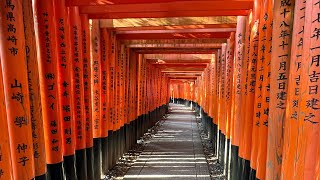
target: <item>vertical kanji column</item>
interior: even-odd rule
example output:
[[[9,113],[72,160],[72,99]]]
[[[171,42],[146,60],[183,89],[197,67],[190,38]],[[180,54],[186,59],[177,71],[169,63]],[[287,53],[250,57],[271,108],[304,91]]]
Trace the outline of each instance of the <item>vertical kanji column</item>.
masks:
[[[107,174],[108,168],[108,138],[107,140],[108,134],[108,123],[109,125],[108,114],[109,111],[108,106],[108,100],[109,88],[107,88],[108,78],[108,63],[109,65],[108,58],[108,51],[110,50],[109,45],[109,36],[108,32],[106,28],[102,28],[100,29],[101,39],[101,90],[100,105],[101,113],[100,111],[101,126],[102,126],[101,130],[101,134],[102,160],[102,167],[103,173]]]
[[[62,166],[63,156],[61,132],[61,126],[59,112],[60,108],[59,104],[58,87],[58,72],[57,70],[58,66],[57,45],[56,22],[54,18],[54,4],[52,0],[47,1],[34,1],[35,25],[37,40],[39,43],[39,69],[41,97],[43,117],[45,141],[47,165],[49,178],[54,179],[63,179],[63,173]]]
[[[15,1],[0,1],[1,6],[0,19],[0,49],[3,83],[3,87],[5,98],[5,106],[7,110],[5,113],[7,117],[2,119],[4,125],[8,124],[10,148],[11,152],[11,158],[13,178],[19,180],[26,179],[31,179],[35,177],[34,166],[33,144],[32,139],[32,125],[30,119],[30,104],[28,87],[27,68],[25,48],[25,38],[23,20],[22,1],[17,0]],[[7,166],[5,170],[6,176],[7,178],[10,173]],[[6,130],[4,130],[3,138],[6,138]],[[6,156],[3,165],[10,156]]]
[[[81,26],[82,34],[81,32],[82,40],[82,47],[83,69],[83,77],[84,99],[84,112],[85,124],[86,146],[87,168],[87,179],[93,179],[93,173],[94,169],[93,162],[93,143],[92,120],[92,102],[91,85],[92,81],[91,76],[91,65],[90,61],[91,57],[90,44],[91,46],[90,39],[90,35],[89,22],[88,15],[84,14],[80,14]]]
[[[273,11],[274,15],[273,26],[273,33],[271,63],[271,68],[272,72],[270,78],[270,101],[268,125],[268,139],[267,162],[266,179],[277,179],[281,174],[281,166],[282,162],[279,161],[279,157],[282,157],[283,147],[283,135],[285,115],[286,111],[287,99],[287,90],[290,60],[291,45],[292,27],[293,23],[294,5],[295,1],[291,0],[285,1],[275,1]]]
[[[32,139],[32,127],[30,112],[30,103],[28,87],[28,79],[26,57],[25,38],[23,16],[22,1],[0,1],[1,8],[0,17],[0,55],[2,71],[1,77],[3,81],[1,87],[5,97],[5,106],[2,105],[2,109],[7,116],[8,117],[1,119],[4,128],[2,137],[4,140],[7,136],[8,131],[9,133],[10,140],[7,139],[6,146],[10,145],[11,151],[11,157],[6,153],[7,147],[3,147],[4,149],[3,154],[4,158],[1,164],[3,169],[1,174],[11,179],[9,169],[10,162],[4,162],[11,159],[11,160],[13,179],[31,179],[35,177],[33,144]]]
[[[250,38],[248,58],[249,61],[247,65],[247,88],[246,92],[247,92],[245,103],[246,103],[245,109],[243,110],[244,114],[244,122],[243,120],[244,125],[243,130],[244,134],[243,139],[244,137],[244,145],[240,148],[244,148],[243,159],[245,160],[244,169],[244,176],[248,175],[250,171],[254,172],[249,174],[254,175],[255,166],[255,162],[251,162],[252,138],[252,124],[253,120],[254,102],[255,98],[256,76],[256,72],[258,53],[259,35],[258,30],[259,26],[260,8],[261,0],[254,0],[254,7],[252,15],[252,21],[253,25],[250,31]]]
[[[92,56],[91,61],[90,63],[92,68],[91,71],[91,85],[92,97],[91,95],[92,101],[92,120],[93,136],[94,164],[94,179],[99,179],[101,176],[101,143],[100,139],[101,129],[100,110],[101,78],[101,64],[100,33],[99,20],[92,20],[91,39],[91,48]]]
[[[68,7],[68,14],[70,22],[69,34],[70,34],[71,63],[71,85],[73,101],[72,107],[73,117],[75,125],[76,153],[76,163],[77,175],[78,179],[87,179],[86,162],[86,150],[85,152],[86,144],[85,126],[84,109],[84,96],[83,73],[83,66],[82,47],[81,24],[79,12],[79,7]]]
[[[66,178],[71,179],[76,179],[76,173],[75,162],[76,164],[75,155],[75,138],[74,115],[72,112],[72,107],[73,93],[71,89],[71,75],[72,71],[71,60],[70,48],[69,23],[69,19],[67,14],[67,10],[65,6],[65,0],[54,0],[55,14],[55,19],[57,23],[56,34],[57,32],[57,38],[58,66],[58,88],[60,108],[59,118],[60,118],[62,133],[62,144],[64,160],[64,167]]]
[[[220,88],[219,111],[218,114],[219,112],[219,131],[220,129],[219,136],[219,163],[220,161],[223,165],[224,164],[224,160],[225,136],[225,123],[226,125],[225,118],[225,56],[226,46],[225,42],[222,46],[220,53],[220,55],[218,51],[220,62],[220,84],[219,88]],[[203,93],[199,92],[199,96],[200,95]]]
[[[231,122],[232,100],[232,89],[233,79],[234,53],[234,48],[235,34],[233,33],[231,33],[230,37],[228,40],[226,54],[226,83],[226,96],[225,94],[226,100],[226,104],[227,108],[226,113],[226,133],[227,139],[231,140],[230,139],[231,131],[232,120]]]
[[[109,54],[109,65],[110,81],[109,86],[110,94],[109,92],[110,112],[110,129],[112,132],[112,134],[110,134],[111,138],[110,145],[109,147],[111,151],[110,155],[112,156],[111,161],[109,161],[110,165],[110,167],[114,165],[116,162],[116,154],[115,156],[116,150],[117,137],[116,134],[116,98],[117,100],[115,87],[116,85],[116,35],[114,31],[110,31],[110,36],[111,52],[107,54]]]
[[[216,101],[215,116],[214,118],[217,123],[218,129],[218,133],[220,130],[220,107],[221,109],[220,105],[221,93],[220,89],[221,79],[221,60],[220,56],[221,52],[220,49],[218,49],[216,57],[217,57],[216,62],[216,77],[217,81],[216,86],[216,92],[217,96]],[[219,143],[216,144],[219,145]],[[196,84],[195,85],[196,87]]]
[[[41,103],[41,99],[39,73],[37,57],[38,51],[37,53],[37,48],[34,29],[34,25],[32,4],[32,0],[25,0],[22,7],[23,9],[23,15],[25,38],[26,56],[28,75],[29,94],[30,104],[30,110],[32,129],[32,133],[34,153],[35,173],[36,178],[44,178],[46,173],[46,162],[45,147],[43,127],[43,123]]]
[[[302,133],[302,137],[298,139],[297,155],[294,157],[300,157],[297,162],[297,170],[298,174],[296,177],[300,179],[318,179],[320,175],[319,164],[320,166],[319,157],[320,153],[319,133],[319,114],[319,99],[320,95],[318,85],[319,87],[319,77],[320,73],[319,69],[320,51],[320,4],[319,0],[313,0],[309,1],[306,1],[305,8],[305,18],[303,42],[303,59],[301,65],[301,96],[300,111],[299,122],[303,123],[299,130],[301,129]],[[315,156],[317,157],[315,161]]]
[[[238,16],[237,19],[237,28],[235,36],[235,49],[234,72],[233,76],[234,82],[234,87],[233,91],[234,96],[233,111],[233,126],[231,142],[232,143],[231,148],[231,179],[236,179],[239,177],[237,176],[239,169],[240,171],[238,160],[240,141],[240,131],[242,119],[241,118],[241,114],[244,113],[240,110],[242,109],[241,102],[242,104],[242,98],[241,93],[243,90],[243,84],[241,80],[241,76],[243,72],[242,67],[244,59],[244,47],[245,35],[246,21],[246,17],[244,16]]]
[[[262,84],[264,80],[264,75],[265,67],[266,67],[264,63],[266,50],[265,51],[266,40],[267,42],[266,35],[266,23],[267,17],[264,12],[265,7],[264,6],[265,2],[261,1],[261,10],[259,14],[259,26],[257,27],[258,37],[258,43],[256,49],[256,57],[255,61],[256,61],[255,83],[254,96],[253,109],[252,122],[251,147],[250,163],[252,170],[253,168],[254,178],[256,175],[257,165],[258,143],[260,127],[262,124],[260,121],[262,110],[263,109],[262,104],[263,99],[262,95],[262,91],[264,87],[262,87]]]
[[[301,156],[299,151],[301,147],[298,147],[299,141],[303,140],[298,138],[304,133],[300,133],[299,126],[303,124],[303,121],[299,121],[300,113],[300,105],[304,100],[300,99],[301,93],[300,89],[301,81],[301,64],[303,61],[303,43],[305,24],[305,10],[306,0],[299,0],[295,2],[295,10],[292,35],[292,41],[290,65],[290,71],[288,81],[288,95],[287,99],[288,105],[286,108],[285,127],[284,133],[283,154],[281,173],[281,177],[284,179],[297,179],[297,176],[301,170],[297,169],[297,163],[296,159],[304,158]],[[298,156],[295,156],[297,152]],[[303,178],[302,176],[299,177]]]
[[[230,162],[230,158],[229,154],[230,150],[231,135],[232,127],[232,120],[233,92],[232,93],[233,85],[233,76],[234,70],[233,72],[234,64],[234,52],[235,34],[236,33],[232,32],[229,39],[227,40],[226,59],[226,68],[225,66],[226,72],[226,77],[225,88],[226,114],[226,153],[227,151],[226,157],[226,161],[227,165],[225,171],[227,178],[229,178]]]
[[[241,101],[242,99],[241,105],[242,109],[241,118],[242,122],[240,125],[240,133],[239,158],[239,169],[242,170],[238,172],[240,177],[245,179],[248,178],[248,169],[244,167],[249,165],[249,161],[245,160],[245,139],[245,128],[246,122],[245,118],[246,112],[245,112],[247,105],[247,101],[249,82],[249,72],[250,52],[250,47],[251,31],[253,22],[251,17],[252,15],[252,10],[251,10],[246,19],[246,29],[244,45],[244,58],[242,64],[241,83],[242,81],[243,85],[241,93]]]
[[[272,49],[272,33],[273,11],[273,0],[264,0],[264,4],[262,25],[259,28],[265,31],[262,35],[262,44],[258,50],[264,54],[261,57],[263,65],[263,74],[262,90],[261,94],[262,98],[261,105],[259,124],[258,147],[257,158],[257,162],[256,177],[262,180],[265,179],[266,163],[267,142],[268,136],[268,118],[269,114],[270,90],[270,72],[271,74],[270,65]]]
[[[125,107],[125,89],[124,78],[125,78],[124,74],[125,54],[125,48],[124,44],[121,44],[120,47],[119,66],[120,71],[119,76],[119,86],[120,84],[119,91],[120,95],[119,100],[120,111],[119,118],[119,127],[120,139],[119,150],[120,152],[119,157],[121,157],[123,153],[124,145],[124,131]],[[119,43],[120,45],[120,42]]]

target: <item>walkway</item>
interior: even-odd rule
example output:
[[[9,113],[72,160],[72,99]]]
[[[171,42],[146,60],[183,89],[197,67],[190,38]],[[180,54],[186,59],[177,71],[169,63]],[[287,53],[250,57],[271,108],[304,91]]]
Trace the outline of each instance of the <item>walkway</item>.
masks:
[[[162,125],[149,144],[147,144],[144,150],[137,160],[130,169],[128,173],[124,177],[124,179],[210,179],[207,163],[203,151],[199,133],[194,113],[190,108],[180,105],[174,104],[170,104],[170,112],[166,121]]]

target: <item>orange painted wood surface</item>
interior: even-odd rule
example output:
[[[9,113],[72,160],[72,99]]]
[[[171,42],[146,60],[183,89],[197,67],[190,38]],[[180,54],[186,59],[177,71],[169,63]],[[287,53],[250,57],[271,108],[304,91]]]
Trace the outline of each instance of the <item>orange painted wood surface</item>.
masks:
[[[284,133],[283,154],[283,159],[281,171],[281,179],[293,179],[302,178],[301,173],[303,169],[298,169],[298,166],[303,167],[303,164],[299,165],[295,162],[302,162],[304,157],[300,151],[301,147],[297,147],[299,143],[301,146],[301,140],[305,141],[304,139],[302,140],[301,137],[303,131],[301,128],[304,122],[299,119],[300,115],[301,116],[300,112],[301,100],[300,101],[301,95],[301,65],[304,59],[302,55],[303,55],[303,42],[304,34],[305,18],[301,18],[305,16],[305,1],[301,0],[295,2],[295,12],[293,25],[292,38],[292,43],[290,61],[290,69],[288,81],[288,95],[287,99],[288,105],[286,108],[285,127]]]
[[[71,87],[73,99],[73,103],[72,107],[74,123],[76,144],[76,150],[80,150],[86,147],[85,123],[84,112],[84,94],[83,71],[83,66],[82,47],[81,22],[78,7],[69,7],[68,10],[69,22],[70,26],[69,31],[70,38],[71,60],[71,65],[72,69],[71,74]]]
[[[32,128],[32,135],[34,155],[35,172],[35,176],[45,175],[46,171],[46,162],[45,147],[43,127],[43,121],[41,103],[40,83],[39,76],[39,72],[37,54],[38,56],[37,47],[35,34],[34,27],[34,18],[32,6],[32,0],[25,0],[22,7],[23,9],[23,15],[25,38],[25,48],[27,65],[28,77],[29,96],[30,102],[30,112]]]
[[[108,124],[109,126],[108,113],[109,113],[108,104],[109,88],[107,88],[108,76],[109,61],[108,56],[108,52],[110,49],[110,44],[111,46],[110,40],[110,36],[106,28],[102,28],[100,29],[101,39],[101,86],[100,107],[101,111],[100,115],[101,123],[101,136],[103,137],[107,137],[108,135],[108,128],[109,130]]]
[[[101,51],[100,38],[100,34],[99,21],[97,20],[92,20],[91,35],[91,48],[92,56],[91,61],[90,63],[92,68],[91,73],[91,80],[92,102],[92,121],[93,137],[95,138],[99,138],[101,134],[101,129],[100,108],[100,104],[101,84]]]
[[[246,23],[246,30],[244,46],[244,58],[242,66],[241,82],[243,82],[243,86],[241,90],[241,100],[242,98],[241,106],[243,109],[241,115],[241,119],[243,120],[240,126],[240,137],[239,156],[242,158],[244,158],[244,153],[245,147],[244,149],[245,143],[245,137],[244,139],[245,133],[244,129],[245,125],[245,113],[246,103],[248,92],[248,73],[249,61],[250,45],[252,17],[252,12],[248,15]]]
[[[233,86],[233,76],[234,70],[233,72],[234,66],[234,57],[235,37],[235,33],[231,33],[230,37],[227,42],[226,57],[226,89],[225,87],[226,95],[226,105],[227,109],[226,112],[226,123],[227,121],[226,128],[226,138],[229,139],[230,139],[233,122],[232,121],[233,94],[232,92]]]
[[[0,126],[2,127],[2,131],[0,133],[0,144],[1,152],[0,171],[0,179],[3,180],[12,180],[13,178],[12,169],[11,158],[10,143],[8,125],[6,113],[6,102],[4,92],[4,87],[2,73],[1,63],[0,64]],[[1,62],[1,58],[0,58],[0,62]],[[1,53],[0,56],[1,57]]]
[[[243,72],[242,69],[244,58],[244,46],[246,26],[246,17],[244,16],[239,16],[237,19],[237,30],[235,36],[235,54],[234,69],[234,73],[233,78],[235,82],[234,83],[234,93],[233,116],[233,120],[234,122],[233,127],[232,136],[231,140],[233,145],[238,146],[240,145],[240,133],[242,118],[241,120],[242,106],[241,108],[242,98],[241,93],[243,90],[243,86],[244,86],[241,80],[241,76]]]
[[[64,4],[57,0],[54,0],[55,10],[55,19],[57,23],[56,33],[57,35],[57,41],[58,63],[58,88],[60,109],[59,114],[59,119],[61,123],[62,134],[62,141],[63,155],[65,156],[74,155],[75,151],[75,147],[76,141],[75,136],[75,126],[72,104],[73,101],[71,77],[72,69],[71,62],[70,46],[69,42],[70,42],[69,22],[69,18],[67,13],[67,9]]]
[[[41,97],[43,117],[44,127],[46,154],[47,164],[54,164],[62,162],[63,151],[62,148],[61,127],[61,123],[59,120],[59,111],[61,107],[59,107],[58,94],[58,74],[57,67],[58,69],[57,42],[57,36],[55,28],[57,27],[57,25],[54,14],[54,4],[52,0],[44,2],[42,1],[35,1],[34,4],[35,21],[37,41],[39,42],[39,69]]]
[[[272,34],[273,12],[273,1],[267,0],[264,3],[264,8],[263,13],[264,15],[267,11],[268,17],[263,19],[267,22],[263,22],[263,24],[266,24],[265,37],[266,41],[265,42],[265,48],[264,59],[262,56],[263,62],[263,66],[264,70],[263,72],[262,93],[262,104],[260,120],[259,133],[258,149],[257,160],[257,177],[262,180],[265,179],[266,167],[267,146],[268,134],[268,121],[269,113],[270,91],[270,76],[271,72],[270,65],[272,49]],[[264,29],[264,26],[261,27]],[[263,49],[263,46],[260,47]]]
[[[92,103],[91,98],[92,100],[91,87],[92,80],[91,77],[91,70],[92,70],[90,61],[91,57],[91,50],[90,45],[91,45],[89,24],[89,20],[87,15],[80,14],[81,23],[82,33],[81,32],[82,38],[82,46],[83,68],[83,73],[84,95],[84,106],[85,110],[84,110],[86,136],[86,147],[89,148],[93,146],[93,140],[92,121]]]
[[[273,26],[273,36],[278,38],[273,38],[272,45],[271,68],[272,72],[270,78],[270,104],[269,108],[268,131],[268,139],[267,162],[266,179],[276,179],[281,176],[281,159],[279,162],[279,157],[282,157],[283,149],[283,136],[284,124],[287,102],[287,97],[288,93],[287,90],[289,70],[290,59],[291,45],[291,38],[292,34],[286,32],[291,32],[292,27],[293,23],[294,1],[290,0],[283,4],[279,1],[274,1],[274,7],[273,11],[274,15]]]
[[[0,13],[0,49],[3,87],[5,101],[6,102],[5,107],[1,107],[6,109],[6,118],[2,117],[2,124],[7,125],[9,134],[10,150],[11,156],[6,156],[4,161],[6,177],[10,175],[7,158],[11,158],[13,179],[21,180],[26,178],[31,179],[35,177],[35,172],[32,135],[32,128],[30,110],[30,103],[28,85],[28,77],[26,57],[25,46],[25,36],[24,29],[22,1],[18,0],[10,1],[11,2],[0,1],[3,7]],[[6,139],[6,130],[4,130],[2,138]],[[6,148],[4,143],[4,153],[6,153]],[[22,137],[21,134],[25,134]]]
[[[314,0],[310,1],[306,1],[305,8],[305,19],[303,41],[303,59],[301,65],[301,99],[303,99],[300,104],[300,111],[299,122],[304,123],[298,128],[302,130],[302,136],[298,140],[297,153],[295,157],[301,157],[305,159],[300,159],[296,162],[297,168],[297,177],[305,179],[317,179],[319,176],[319,142],[316,140],[319,139],[319,122],[318,101],[319,97],[318,88],[319,83],[317,76],[319,72],[319,56],[320,52],[319,39],[319,35],[318,31],[320,27],[319,2]],[[315,161],[315,156],[317,157]]]

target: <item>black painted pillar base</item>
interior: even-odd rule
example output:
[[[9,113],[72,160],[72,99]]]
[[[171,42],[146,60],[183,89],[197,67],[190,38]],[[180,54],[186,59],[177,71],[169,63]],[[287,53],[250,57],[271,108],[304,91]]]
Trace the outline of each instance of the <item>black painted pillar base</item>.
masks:
[[[138,140],[142,133],[140,132],[142,131],[141,126],[143,117],[141,114],[138,118],[137,123],[137,134],[136,139]]]
[[[224,165],[225,161],[224,163],[225,151],[225,136],[221,131],[220,129],[219,132],[219,153],[218,162],[223,165]]]
[[[121,133],[120,138],[120,143],[121,141],[120,148],[120,157],[122,157],[122,156],[125,152],[125,129],[124,124],[120,129],[120,135]]]
[[[239,171],[238,173],[239,169],[238,157],[239,147],[237,146],[231,145],[231,164],[230,169],[231,167],[230,172],[231,172],[230,177],[231,180],[238,180],[239,178]]]
[[[129,151],[130,147],[130,141],[131,135],[130,131],[131,125],[129,124],[125,124],[124,126],[124,130],[125,138],[124,136],[125,140],[125,146],[124,151],[127,152]]]
[[[240,158],[241,166],[242,169],[241,170],[240,174],[241,180],[249,180],[250,170],[251,169],[250,166],[250,161],[246,160],[242,158]]]
[[[113,153],[114,149],[113,142],[113,132],[114,131],[110,130],[108,132],[108,170],[111,170],[113,166],[111,165],[113,165],[112,162]]]
[[[94,147],[93,145],[94,159],[94,179],[98,179],[97,180],[101,178],[101,162],[100,164],[101,160],[101,138],[94,138],[93,141]]]
[[[117,135],[117,144],[116,155],[116,159],[115,164],[116,164],[121,155],[121,128],[116,131]]]
[[[227,177],[228,180],[229,178],[228,176],[230,175],[228,174],[229,170],[230,156],[229,158],[230,154],[229,156],[230,147],[230,143],[231,143],[230,139],[226,139],[226,147],[225,145],[226,149],[226,155],[225,153],[226,159],[225,164],[226,170],[225,168],[225,173]]]
[[[87,179],[89,180],[94,178],[94,167],[93,162],[94,164],[93,157],[94,159],[93,151],[93,147],[89,147],[91,148],[86,148],[87,165]]]
[[[213,148],[213,152],[214,156],[217,156],[217,141],[218,141],[217,137],[218,129],[218,125],[214,124],[213,125],[213,136],[212,140]]]
[[[109,150],[108,141],[108,137],[104,137],[102,138],[101,139],[101,146],[102,154],[101,152],[102,156],[102,173],[107,174],[108,172],[108,148]]]
[[[256,170],[251,168],[250,170],[249,179],[250,180],[256,180]]]
[[[70,156],[65,156],[63,157],[64,161],[63,166],[66,178],[67,179],[73,180],[77,180],[76,167],[76,159],[75,155],[68,155]]]
[[[44,174],[42,175],[37,176],[33,179],[36,180],[47,180],[47,174]]]
[[[50,180],[61,180],[65,178],[64,176],[63,169],[63,162],[59,162],[61,163],[51,164],[47,164],[47,179]]]
[[[130,149],[131,149],[136,142],[136,125],[137,119],[134,120],[130,123],[131,125],[130,131],[131,129],[130,133],[131,131],[130,136],[131,136]]]
[[[80,150],[76,150],[76,166],[77,176],[78,180],[87,180],[87,164],[86,159],[87,161],[86,154],[86,150],[84,149],[78,149]]]

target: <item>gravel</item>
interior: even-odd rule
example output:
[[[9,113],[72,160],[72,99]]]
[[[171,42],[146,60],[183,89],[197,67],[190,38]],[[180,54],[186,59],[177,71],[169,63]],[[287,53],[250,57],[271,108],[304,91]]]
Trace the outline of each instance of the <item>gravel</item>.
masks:
[[[208,135],[205,131],[202,123],[200,118],[197,117],[197,122],[199,130],[205,156],[207,161],[211,179],[218,180],[226,180],[226,178],[224,174],[223,173],[223,165],[218,163],[218,159],[216,155],[212,152],[214,152],[213,148],[213,144],[211,140],[212,139],[209,139]]]

